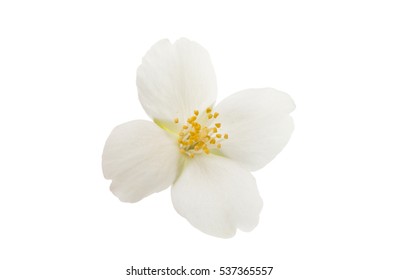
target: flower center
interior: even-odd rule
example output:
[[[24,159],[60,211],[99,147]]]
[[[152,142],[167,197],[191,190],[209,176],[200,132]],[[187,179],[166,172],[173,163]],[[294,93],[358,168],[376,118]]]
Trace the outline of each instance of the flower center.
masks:
[[[225,134],[220,133],[221,127],[221,123],[213,123],[213,126],[208,127],[199,123],[198,119],[199,111],[194,109],[194,114],[188,118],[186,123],[182,127],[179,133],[178,143],[180,151],[180,153],[184,154],[192,158],[196,155],[204,153],[209,154],[212,149],[220,149],[222,145],[221,142],[228,139],[228,133],[223,133]],[[206,114],[201,118],[210,120],[215,119],[219,116],[219,112],[212,112],[212,108],[206,108]],[[174,121],[176,124],[180,121],[176,118]]]

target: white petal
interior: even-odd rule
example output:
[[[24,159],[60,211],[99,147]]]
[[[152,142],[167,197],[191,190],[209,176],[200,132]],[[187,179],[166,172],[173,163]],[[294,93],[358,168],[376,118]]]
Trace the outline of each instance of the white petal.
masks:
[[[153,193],[161,191],[170,186],[176,177],[178,166],[178,157],[179,155],[176,141],[156,125],[148,121],[138,120],[126,123],[116,127],[111,133],[106,142],[103,153],[102,162],[104,176],[108,179],[112,179],[111,190],[121,201],[128,202],[136,202]]]
[[[154,45],[144,57],[142,63],[137,71],[137,84],[139,96],[141,103],[148,115],[154,119],[158,123],[165,123],[172,122],[176,117],[183,121],[193,114],[193,110],[197,109],[201,111],[215,102],[216,98],[216,80],[214,70],[208,52],[197,43],[185,39],[181,39],[172,44],[167,40],[163,40]]]
[[[250,173],[231,160],[223,157],[212,155],[201,155],[186,161],[186,165],[182,173],[172,187],[172,201],[177,212],[188,220],[192,225],[205,233],[219,237],[227,238],[233,236],[238,228],[244,231],[250,231],[257,225],[262,205],[262,200],[258,192],[256,185],[256,181]]]
[[[284,147],[287,143],[294,128],[293,120],[289,115],[295,107],[294,103],[290,96],[284,93],[270,88],[264,89],[252,89],[239,92],[230,96],[221,102],[214,110],[221,114],[218,120],[222,125],[222,132],[228,133],[229,139],[223,142],[221,151],[225,156],[238,161],[245,167],[253,171],[263,167],[273,159]]]

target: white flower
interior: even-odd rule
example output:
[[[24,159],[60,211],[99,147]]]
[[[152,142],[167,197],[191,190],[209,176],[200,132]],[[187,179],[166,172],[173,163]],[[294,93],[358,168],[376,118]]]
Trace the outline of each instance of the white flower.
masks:
[[[244,231],[250,231],[257,225],[262,205],[262,200],[258,192],[255,179],[250,172],[260,169],[273,159],[287,143],[294,128],[293,121],[289,114],[295,106],[291,98],[286,94],[270,88],[245,90],[232,95],[214,107],[216,96],[216,80],[214,71],[207,51],[196,43],[185,39],[181,39],[172,44],[167,40],[160,41],[149,50],[137,71],[137,85],[140,102],[147,113],[154,121],[135,120],[118,126],[114,129],[106,142],[103,154],[103,170],[105,178],[112,179],[111,190],[122,202],[136,202],[153,193],[160,192],[171,185],[172,202],[177,212],[184,217],[195,227],[207,234],[225,238],[232,237],[238,228]]]

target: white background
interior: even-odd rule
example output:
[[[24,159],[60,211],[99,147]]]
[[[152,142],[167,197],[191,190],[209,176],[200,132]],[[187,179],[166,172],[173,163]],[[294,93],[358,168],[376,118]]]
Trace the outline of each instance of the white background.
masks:
[[[399,279],[398,180],[399,154],[398,111],[399,43],[398,38],[399,10],[393,1],[77,1],[2,1],[0,5],[0,166],[1,178],[0,201],[0,279],[140,279],[125,275],[125,269],[133,265],[154,267],[181,266],[216,269],[220,266],[275,266],[270,279]],[[211,55],[218,79],[219,100],[244,88],[271,87],[290,93],[298,106],[293,115],[297,127],[288,145],[275,160],[255,175],[264,204],[259,226],[251,233],[238,232],[234,238],[225,240],[205,235],[194,228],[176,213],[172,206],[169,190],[151,196],[136,204],[123,204],[108,191],[109,182],[102,177],[101,156],[105,141],[114,126],[133,119],[148,119],[138,101],[135,83],[136,68],[151,45],[164,37],[173,41],[185,36],[202,44]],[[217,277],[190,277],[186,279],[250,279],[246,277]],[[141,279],[167,279],[146,277]]]

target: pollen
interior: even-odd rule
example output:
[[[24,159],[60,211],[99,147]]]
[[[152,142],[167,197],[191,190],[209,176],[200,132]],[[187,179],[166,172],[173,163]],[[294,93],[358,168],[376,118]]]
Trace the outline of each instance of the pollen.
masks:
[[[179,152],[193,159],[197,155],[204,154],[209,155],[222,147],[221,142],[228,139],[228,134],[222,132],[222,123],[212,123],[220,114],[216,112],[212,112],[212,108],[208,107],[205,111],[201,112],[198,110],[194,110],[193,113],[181,127],[180,131],[178,133],[178,144]],[[175,117],[174,122],[177,126],[179,119]]]

